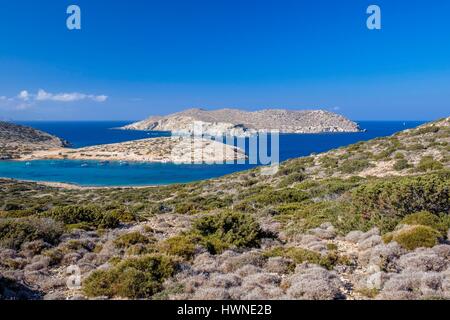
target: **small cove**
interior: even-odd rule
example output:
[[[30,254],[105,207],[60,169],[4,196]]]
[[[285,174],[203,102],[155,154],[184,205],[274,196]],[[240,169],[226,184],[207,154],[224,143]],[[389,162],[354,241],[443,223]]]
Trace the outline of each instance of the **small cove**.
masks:
[[[244,164],[216,164],[212,165],[204,164],[141,163],[85,161],[79,160],[39,160],[30,162],[8,161],[0,161],[0,177],[19,179],[24,180],[58,182],[74,184],[82,186],[128,186],[161,185],[197,181],[217,177],[251,168],[256,165]],[[339,147],[379,137],[387,136],[399,131],[418,126],[424,122],[382,121],[360,121],[360,125],[367,132],[353,133],[298,134],[288,134],[280,135],[280,161],[327,151]],[[114,130],[110,129],[121,126],[130,122],[105,122],[25,122],[21,123],[56,135],[71,142],[76,148],[94,145],[121,142],[146,138],[169,136],[168,132],[150,132]]]

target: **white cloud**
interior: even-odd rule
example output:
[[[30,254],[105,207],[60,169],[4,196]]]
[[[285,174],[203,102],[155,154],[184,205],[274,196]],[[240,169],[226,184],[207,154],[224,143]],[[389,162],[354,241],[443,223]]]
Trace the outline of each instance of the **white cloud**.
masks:
[[[58,94],[49,93],[44,90],[40,89],[35,97],[36,101],[48,101],[65,102],[69,102],[85,100],[91,100],[95,102],[103,102],[107,100],[109,96],[103,95],[91,95],[80,93],[75,92],[71,93],[56,93]]]
[[[19,97],[17,98],[24,101],[28,101],[30,98],[30,93],[29,95],[28,91],[24,90],[20,92],[17,97]]]
[[[66,103],[85,100],[89,100],[97,103],[101,103],[105,102],[109,97],[105,95],[97,95],[80,93],[76,92],[68,93],[51,93],[41,89],[35,94],[31,93],[26,90],[22,90],[17,96],[11,97],[4,96],[0,96],[0,102],[2,102],[2,106],[10,109],[21,110],[25,110],[30,108],[40,102],[44,102],[48,101],[53,102]]]
[[[90,96],[91,99],[97,102],[103,102],[107,100],[108,98],[108,96],[104,95],[100,95],[98,96]]]

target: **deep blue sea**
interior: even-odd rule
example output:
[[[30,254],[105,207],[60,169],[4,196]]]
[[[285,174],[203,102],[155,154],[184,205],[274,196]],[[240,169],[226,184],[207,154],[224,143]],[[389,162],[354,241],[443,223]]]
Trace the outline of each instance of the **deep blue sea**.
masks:
[[[131,163],[123,164],[113,162],[106,164],[95,161],[55,160],[41,160],[28,163],[12,161],[0,161],[0,177],[6,177],[26,180],[60,182],[76,184],[84,186],[125,186],[156,185],[191,182],[220,176],[254,167],[248,164],[218,165],[185,165],[153,163]],[[359,121],[359,125],[367,132],[355,133],[299,134],[288,134],[280,135],[280,161],[326,151],[339,147],[384,136],[388,136],[399,131],[418,126],[425,122],[381,121]],[[48,132],[69,141],[75,148],[94,145],[120,142],[162,136],[171,136],[165,132],[150,132],[113,130],[112,128],[123,126],[131,122],[93,122],[20,122],[20,123]]]

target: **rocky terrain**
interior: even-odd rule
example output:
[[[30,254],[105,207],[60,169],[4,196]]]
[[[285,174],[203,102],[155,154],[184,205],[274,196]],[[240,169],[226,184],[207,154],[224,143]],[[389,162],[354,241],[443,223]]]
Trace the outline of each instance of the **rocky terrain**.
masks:
[[[164,137],[160,138],[152,138],[113,144],[100,145],[75,149],[66,148],[43,151],[38,151],[22,156],[19,160],[56,159],[88,160],[107,161],[157,162],[201,163],[208,162],[221,163],[227,161],[232,161],[246,158],[245,153],[238,148],[208,139],[188,137]]]
[[[7,299],[321,299],[450,299],[450,117],[388,137],[360,143],[321,154],[286,161],[271,175],[264,175],[259,168],[201,182],[148,188],[96,188],[68,189],[11,180],[0,180],[0,298]],[[79,273],[81,282],[79,286],[71,282],[74,269]]]
[[[107,161],[165,162],[179,162],[183,163],[204,162],[212,162],[217,163],[247,158],[244,152],[237,148],[215,141],[198,137],[171,137],[153,138],[127,142],[87,147],[75,149],[68,148],[69,143],[59,138],[32,128],[4,122],[0,122],[0,160],[20,160],[27,161],[31,160],[52,159],[92,160]]]
[[[28,127],[0,121],[0,160],[15,159],[23,155],[30,154],[37,151],[42,151],[65,147],[69,144],[61,139],[44,132]]]
[[[158,116],[149,118],[145,120],[125,126],[121,129],[132,130],[167,131],[184,135],[198,134],[200,126],[202,134],[214,136],[224,135],[235,136],[247,136],[256,134],[259,131],[278,130],[282,133],[312,133],[335,132],[358,132],[360,129],[357,124],[340,115],[331,112],[319,110],[307,111],[271,110],[264,110],[252,112],[243,111],[235,109],[224,109],[211,111],[207,111],[202,109],[190,109],[185,111],[169,115],[164,117]]]

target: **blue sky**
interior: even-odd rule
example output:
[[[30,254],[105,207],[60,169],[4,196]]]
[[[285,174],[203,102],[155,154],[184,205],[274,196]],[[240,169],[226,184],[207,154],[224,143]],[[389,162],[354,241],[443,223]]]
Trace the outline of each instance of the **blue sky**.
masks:
[[[2,1],[0,11],[0,119],[33,120],[134,120],[157,114],[165,114],[191,107],[215,108],[232,107],[253,110],[264,108],[310,109],[315,108],[334,110],[356,120],[427,120],[449,115],[450,97],[450,1],[400,0],[295,0],[291,1],[237,0],[127,0],[39,0]],[[382,31],[371,31],[366,28],[366,8],[371,4],[378,4],[382,11]],[[78,4],[82,11],[82,31],[69,31],[66,27],[66,9],[71,4]]]

